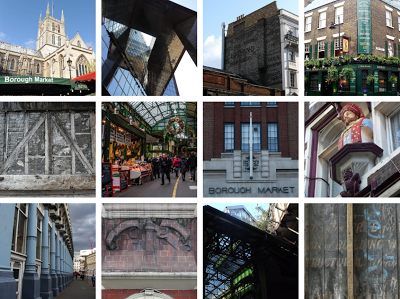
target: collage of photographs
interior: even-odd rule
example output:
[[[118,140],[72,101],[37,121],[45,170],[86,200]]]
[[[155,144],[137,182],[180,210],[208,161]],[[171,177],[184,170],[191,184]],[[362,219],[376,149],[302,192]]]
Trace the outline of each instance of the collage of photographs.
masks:
[[[0,299],[301,299],[400,299],[400,199],[400,155],[400,101],[393,97],[400,95],[400,0],[216,0],[59,0],[11,1],[0,0]],[[257,102],[243,96],[292,96],[291,100],[262,98]],[[387,96],[381,101],[362,101],[360,96]],[[208,96],[230,96],[229,100],[208,100]],[[341,96],[339,101],[326,101],[325,96]],[[61,96],[73,96],[70,102]],[[162,96],[176,96],[173,101]]]

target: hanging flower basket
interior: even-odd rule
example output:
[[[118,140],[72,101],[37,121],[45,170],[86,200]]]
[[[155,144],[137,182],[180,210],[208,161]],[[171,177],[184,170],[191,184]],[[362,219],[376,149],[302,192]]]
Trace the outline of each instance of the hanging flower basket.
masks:
[[[170,118],[167,124],[167,132],[173,135],[177,135],[183,132],[184,127],[184,123],[181,119],[176,117],[171,117],[173,118]],[[179,126],[180,127],[176,130],[172,129],[172,127],[171,127],[174,122],[177,122]]]

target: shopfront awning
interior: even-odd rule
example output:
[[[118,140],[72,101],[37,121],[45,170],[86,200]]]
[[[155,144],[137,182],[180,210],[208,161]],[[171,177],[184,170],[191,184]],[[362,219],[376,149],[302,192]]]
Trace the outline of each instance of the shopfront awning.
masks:
[[[90,94],[95,93],[96,72],[92,72],[72,79],[71,82],[72,82],[74,91],[72,95],[74,95],[79,92],[82,95]]]
[[[0,95],[62,95],[66,95],[71,92],[72,86],[70,79],[33,76],[0,76]]]
[[[73,80],[70,81],[92,81],[96,80],[96,72],[92,72],[87,74],[71,79]]]

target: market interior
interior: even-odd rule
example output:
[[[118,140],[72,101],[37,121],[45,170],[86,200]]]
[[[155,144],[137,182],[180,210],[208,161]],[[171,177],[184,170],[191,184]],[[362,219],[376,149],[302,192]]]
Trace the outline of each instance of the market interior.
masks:
[[[102,102],[102,109],[102,197],[197,197],[197,191],[197,106],[196,102],[149,102]],[[170,157],[172,165],[161,167],[164,160],[159,158],[165,155]],[[162,185],[162,172],[164,172],[164,185]],[[175,156],[179,157],[179,161],[175,161]],[[170,176],[170,182],[167,177],[167,172]],[[186,163],[182,157],[187,157]],[[194,181],[190,178],[194,176]]]

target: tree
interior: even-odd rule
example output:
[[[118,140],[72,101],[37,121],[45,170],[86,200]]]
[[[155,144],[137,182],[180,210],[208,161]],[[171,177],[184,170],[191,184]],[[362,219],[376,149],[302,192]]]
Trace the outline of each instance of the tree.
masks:
[[[88,63],[88,67],[89,73],[96,71],[96,59],[92,59],[91,62]]]
[[[268,210],[266,210],[261,206],[257,204],[256,208],[255,208],[257,213],[255,217],[255,221],[256,220],[254,227],[255,226],[261,230],[266,231],[271,231],[271,227],[273,223],[269,220],[271,220],[271,216],[269,212],[269,208]]]

